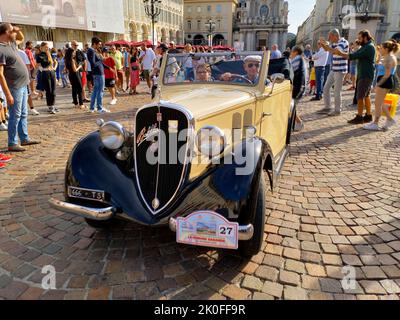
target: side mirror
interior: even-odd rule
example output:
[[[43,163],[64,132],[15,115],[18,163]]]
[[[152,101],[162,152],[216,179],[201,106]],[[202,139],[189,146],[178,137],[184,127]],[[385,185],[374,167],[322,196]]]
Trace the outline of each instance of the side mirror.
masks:
[[[269,92],[268,97],[272,95],[273,93],[275,84],[280,84],[284,82],[285,80],[285,75],[281,73],[276,73],[272,75],[271,76],[272,84],[272,88],[270,94]]]

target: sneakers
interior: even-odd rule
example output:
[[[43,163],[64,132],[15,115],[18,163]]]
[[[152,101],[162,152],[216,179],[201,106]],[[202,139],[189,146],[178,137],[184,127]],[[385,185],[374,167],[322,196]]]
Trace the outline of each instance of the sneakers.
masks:
[[[0,126],[0,131],[8,131],[8,128],[6,124],[5,123],[1,123]]]
[[[48,112],[48,113],[52,114],[56,114],[56,108],[54,107],[49,107]]]
[[[373,121],[373,116],[371,115],[365,115],[363,119],[364,123],[369,123]]]
[[[303,121],[299,123],[296,122],[295,125],[294,131],[297,132],[299,132],[303,130],[305,126],[304,127],[304,123]]]
[[[347,122],[350,124],[364,124],[364,117],[362,116],[357,115],[355,118]]]
[[[386,123],[382,129],[385,131],[387,131],[392,127],[395,125],[396,125],[396,121],[393,119],[387,119]]]
[[[319,114],[327,114],[331,112],[331,109],[330,109],[325,108],[316,112]]]
[[[110,105],[116,105],[116,104],[118,100],[117,99],[113,99],[112,101],[111,99]]]
[[[365,130],[372,131],[381,131],[382,129],[374,122],[372,123],[371,123],[364,125],[363,129]]]
[[[29,114],[35,116],[40,115],[40,114],[37,110],[33,108],[34,109],[30,109]]]
[[[28,141],[23,142],[22,141],[21,146],[28,146],[37,145],[41,143],[42,142],[32,140],[28,140]]]
[[[27,150],[19,145],[13,145],[15,146],[10,146],[8,147],[8,151],[13,152],[23,152]]]
[[[110,113],[110,110],[103,108],[103,109],[98,111],[98,113],[102,114],[106,113]]]
[[[12,158],[3,154],[0,154],[0,163],[4,163],[8,162],[12,160]]]
[[[329,113],[328,112],[328,116],[333,117],[342,115],[341,114],[341,112],[337,111],[333,111]]]
[[[0,163],[0,170],[5,168],[6,166],[6,164],[4,163]]]

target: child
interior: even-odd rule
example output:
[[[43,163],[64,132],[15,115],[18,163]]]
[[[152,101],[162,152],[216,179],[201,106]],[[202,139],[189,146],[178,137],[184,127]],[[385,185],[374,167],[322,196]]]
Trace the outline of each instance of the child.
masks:
[[[309,94],[311,95],[315,95],[316,93],[316,72],[315,67],[312,67],[310,75],[310,82],[309,87],[310,85],[310,90]]]
[[[103,48],[103,54],[104,58],[103,63],[105,72],[105,85],[108,89],[111,95],[112,99],[110,103],[110,105],[114,105],[117,103],[116,94],[116,81],[117,73],[115,61],[113,57],[111,57],[107,48]]]

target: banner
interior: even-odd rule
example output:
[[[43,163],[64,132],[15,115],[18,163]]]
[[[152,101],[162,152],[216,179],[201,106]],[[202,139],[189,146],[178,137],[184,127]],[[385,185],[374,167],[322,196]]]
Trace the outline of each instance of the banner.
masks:
[[[123,34],[125,32],[124,17],[124,13],[123,0],[86,0],[86,4],[87,26],[87,30],[101,32],[106,32]]]
[[[13,1],[7,0],[0,0],[0,21],[9,22],[15,24],[30,25],[41,26],[45,28],[60,28],[86,30],[100,32],[118,33],[123,34],[125,30],[124,25],[124,15],[123,0],[24,0],[17,0]]]

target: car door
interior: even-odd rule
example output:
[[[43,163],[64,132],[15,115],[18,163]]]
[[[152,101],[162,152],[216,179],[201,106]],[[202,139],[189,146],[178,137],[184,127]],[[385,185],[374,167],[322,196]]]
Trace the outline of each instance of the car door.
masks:
[[[288,120],[290,109],[291,100],[290,81],[285,81],[280,84],[275,84],[273,92],[271,95],[272,87],[268,87],[260,100],[261,118],[261,137],[265,139],[271,147],[274,157],[276,157],[284,150],[286,143],[288,124]]]

